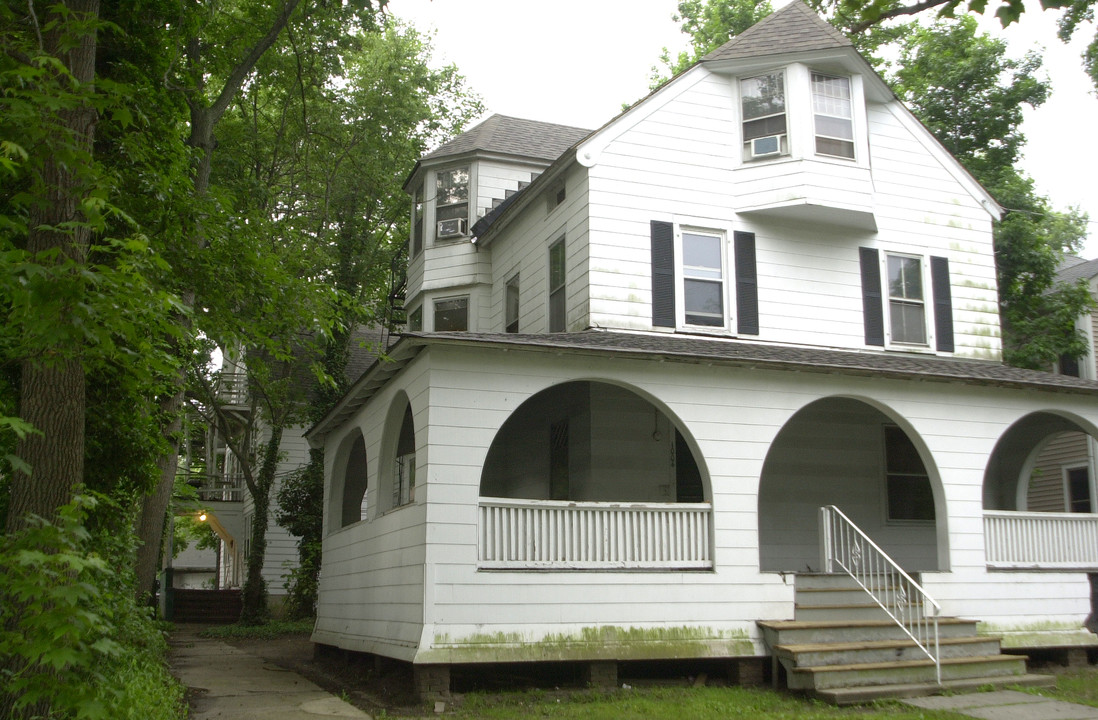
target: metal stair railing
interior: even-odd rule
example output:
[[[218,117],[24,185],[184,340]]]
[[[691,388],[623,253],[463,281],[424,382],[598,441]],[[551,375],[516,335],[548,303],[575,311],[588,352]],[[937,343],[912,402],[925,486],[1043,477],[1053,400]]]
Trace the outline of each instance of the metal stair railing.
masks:
[[[835,506],[820,507],[821,560],[824,572],[834,575],[836,566],[850,576],[899,626],[934,663],[937,684],[941,685],[941,670],[938,628],[938,617],[941,611],[940,605],[859,528]]]

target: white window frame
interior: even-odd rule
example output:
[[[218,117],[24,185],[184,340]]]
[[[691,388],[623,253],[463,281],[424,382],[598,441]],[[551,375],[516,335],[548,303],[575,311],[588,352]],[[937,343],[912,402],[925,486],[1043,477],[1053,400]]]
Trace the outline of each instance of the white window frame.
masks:
[[[452,296],[436,298],[432,301],[432,330],[436,332],[461,332],[470,330],[471,308],[470,295],[459,295],[457,296]],[[443,303],[454,302],[460,302],[464,301],[465,305],[466,319],[464,330],[439,330],[437,323],[439,305]]]
[[[816,154],[825,157],[857,161],[857,146],[854,121],[854,84],[849,76],[833,75],[813,70],[810,73],[810,90],[812,106],[813,148]],[[846,116],[838,115],[831,112],[822,112],[818,105],[817,84],[817,78],[825,80],[840,80],[846,82]],[[817,117],[827,118],[848,123],[850,130],[850,138],[820,133],[817,123]],[[844,143],[849,143],[851,155],[847,155],[822,152],[819,148],[819,139]],[[833,102],[841,102],[844,98],[836,98],[823,94],[822,99]]]
[[[548,290],[546,312],[546,327],[548,332],[567,332],[567,246],[565,242],[565,235],[561,234],[548,246],[547,261],[547,284]],[[554,285],[553,278],[553,254],[557,247],[561,247],[561,275],[559,284]],[[555,318],[553,310],[554,306],[554,298],[558,293],[563,294],[560,304],[560,318]]]
[[[705,332],[719,334],[728,334],[732,326],[731,291],[732,265],[727,231],[696,225],[675,225],[675,244],[676,310],[678,327],[695,332]],[[717,325],[690,322],[687,317],[692,314],[687,310],[686,284],[688,280],[707,282],[719,282],[721,286],[721,322]],[[689,275],[691,269],[705,266],[686,266],[685,239],[686,235],[716,238],[719,244],[721,265],[719,278],[704,277],[699,274]]]
[[[521,274],[517,272],[512,274],[510,278],[505,281],[503,302],[504,308],[504,333],[518,333],[520,327],[521,305]],[[514,316],[512,319],[512,289],[514,292]]]
[[[1064,511],[1070,513],[1077,513],[1086,514],[1081,511],[1077,511],[1072,508],[1072,499],[1070,476],[1071,472],[1081,470],[1086,472],[1087,476],[1087,485],[1088,501],[1090,505],[1090,513],[1095,513],[1098,509],[1095,505],[1094,490],[1090,466],[1085,462],[1078,462],[1063,466],[1061,470],[1063,485]]]
[[[434,231],[431,235],[436,243],[441,242],[445,243],[460,242],[463,238],[449,238],[440,240],[437,236],[437,227],[439,222],[444,219],[464,219],[467,229],[470,225],[471,206],[473,199],[473,182],[472,167],[467,164],[447,167],[435,171],[435,194]],[[442,204],[442,197],[443,177],[464,170],[466,176],[465,183],[465,200],[457,202]],[[440,217],[444,214],[444,209],[457,208],[464,205],[464,214],[457,214],[447,218]]]
[[[785,68],[781,68],[770,71],[739,78],[737,85],[739,98],[740,128],[741,139],[743,143],[743,161],[749,163],[787,156],[791,153],[789,139],[790,131],[789,82]],[[745,103],[746,94],[744,88],[746,82],[775,76],[781,80],[783,112],[746,118]],[[778,117],[784,118],[784,129],[778,132],[748,136],[747,124]],[[757,157],[753,153],[753,140],[775,135],[779,137],[778,152]]]
[[[882,250],[880,254],[882,289],[882,298],[884,302],[884,319],[886,330],[886,342],[888,347],[911,350],[931,350],[934,346],[934,327],[930,313],[933,306],[932,288],[928,256],[910,253]],[[894,298],[891,292],[889,264],[890,258],[898,258],[906,260],[917,260],[922,297],[917,301],[911,298]],[[894,301],[898,304],[910,306],[920,305],[922,310],[923,340],[919,342],[896,340],[893,328],[893,315],[892,310]]]

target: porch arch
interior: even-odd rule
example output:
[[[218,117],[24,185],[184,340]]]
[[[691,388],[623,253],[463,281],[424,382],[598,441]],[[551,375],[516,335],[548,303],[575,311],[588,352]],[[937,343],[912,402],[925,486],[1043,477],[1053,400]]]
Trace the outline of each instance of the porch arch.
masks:
[[[392,401],[386,416],[381,449],[378,477],[378,508],[380,512],[386,512],[395,508],[414,503],[416,478],[416,437],[414,417],[410,401],[406,393],[398,391]]]
[[[481,475],[480,496],[514,499],[619,502],[696,503],[711,499],[709,476],[695,442],[669,410],[636,389],[604,380],[575,380],[551,386],[526,399],[501,426],[489,448]]]
[[[833,396],[810,402],[795,413],[783,426],[769,448],[761,474],[758,499],[759,557],[761,571],[800,572],[820,570],[817,508],[835,504],[908,572],[947,570],[948,561],[947,515],[940,474],[924,441],[905,418],[883,404],[863,397]]]
[[[1014,422],[1002,435],[994,447],[984,474],[983,493],[983,509],[990,511],[1027,511],[1027,492],[1043,450],[1054,440],[1067,434],[1098,437],[1098,428],[1088,421],[1074,414],[1055,411],[1039,411],[1027,415]],[[1081,438],[1084,443],[1083,454],[1088,457],[1088,465],[1093,466],[1094,460],[1086,446],[1091,442]],[[1091,488],[1094,481],[1091,477]]]
[[[361,429],[355,428],[341,442],[336,452],[333,464],[328,502],[328,531],[333,532],[363,519],[365,513],[368,470],[365,442]]]

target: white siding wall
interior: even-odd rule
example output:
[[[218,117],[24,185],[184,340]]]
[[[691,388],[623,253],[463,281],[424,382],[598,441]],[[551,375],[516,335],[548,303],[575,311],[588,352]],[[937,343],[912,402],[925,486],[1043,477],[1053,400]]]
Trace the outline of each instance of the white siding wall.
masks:
[[[939,536],[943,570],[922,576],[947,613],[1010,625],[1057,621],[1080,623],[1089,611],[1089,587],[1084,574],[1033,575],[988,573],[984,556],[982,522],[982,475],[997,440],[1015,420],[1048,407],[1038,394],[992,388],[952,387],[813,373],[791,373],[527,352],[435,347],[430,355],[430,437],[418,447],[432,459],[421,477],[414,520],[389,526],[386,517],[354,526],[327,538],[321,615],[315,640],[360,649],[401,648],[401,656],[425,663],[592,656],[605,651],[631,656],[744,654],[752,651],[756,620],[792,617],[792,577],[759,570],[757,507],[763,466],[776,435],[797,411],[821,397],[861,398],[891,418],[905,421],[933,459],[949,516]],[[715,566],[713,572],[486,572],[476,570],[480,471],[493,438],[504,421],[528,396],[566,380],[609,378],[652,398],[697,444],[710,479],[713,507]],[[374,422],[391,400],[387,389],[355,419],[370,439],[378,435]],[[410,613],[424,597],[422,639],[413,654]],[[1056,407],[1093,417],[1085,401],[1055,395]],[[426,381],[422,357],[398,384],[417,387]],[[686,647],[659,640],[673,630],[696,641]],[[522,651],[519,643],[551,640],[551,647]],[[424,411],[414,398],[418,429]],[[376,458],[376,443],[370,443],[371,464]],[[594,631],[602,651],[589,642]]]
[[[990,218],[959,181],[941,153],[931,147],[895,105],[871,104],[868,109],[876,233],[828,223],[824,218],[812,223],[734,211],[752,204],[753,193],[766,190],[756,167],[741,167],[735,104],[729,80],[709,74],[615,138],[599,154],[589,172],[590,208],[591,324],[601,327],[651,329],[650,220],[660,220],[721,230],[729,237],[728,276],[732,277],[731,231],[744,230],[756,233],[761,340],[851,348],[865,348],[858,254],[860,245],[890,251],[947,257],[950,261],[957,355],[997,359],[1000,349]],[[864,171],[851,163],[795,161],[769,165],[776,182],[786,182],[788,173],[798,173],[802,183],[846,188],[853,182],[865,187]],[[729,280],[726,287],[734,310],[734,286]],[[848,203],[836,195],[834,205],[844,208]]]
[[[411,660],[423,625],[426,496],[430,450],[427,431],[428,397],[423,358],[413,362],[377,396],[367,409],[326,439],[325,502],[326,513],[330,508],[331,479],[334,460],[343,441],[355,427],[362,431],[366,446],[367,466],[366,519],[325,535],[323,542],[324,561],[319,586],[320,597],[314,642]],[[385,418],[403,392],[411,404],[416,432],[417,487],[414,502],[379,515],[379,477]],[[324,528],[331,527],[330,518],[324,517]]]
[[[507,230],[506,234],[492,242],[493,283],[485,330],[491,332],[503,332],[505,323],[504,299],[506,282],[517,273],[520,277],[520,306],[519,333],[548,332],[548,248],[562,235],[566,239],[566,321],[568,331],[582,330],[588,327],[588,305],[587,284],[589,276],[586,172],[581,167],[573,167],[564,179],[566,190],[566,201],[549,212],[543,198],[536,198]]]

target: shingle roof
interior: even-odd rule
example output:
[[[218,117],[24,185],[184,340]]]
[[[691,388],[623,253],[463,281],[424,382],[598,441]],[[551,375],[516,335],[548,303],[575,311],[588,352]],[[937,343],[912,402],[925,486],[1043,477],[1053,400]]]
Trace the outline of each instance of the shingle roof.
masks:
[[[591,130],[518,118],[496,114],[424,156],[421,160],[434,159],[477,151],[491,152],[552,161],[589,134]]]
[[[773,345],[729,339],[725,340],[674,335],[589,330],[572,333],[529,334],[448,332],[436,333],[405,333],[392,348],[387,357],[376,362],[358,380],[328,415],[305,433],[312,443],[356,412],[370,397],[426,346],[444,344],[602,354],[782,371],[827,373],[898,380],[953,382],[974,385],[1098,395],[1098,382],[1062,375],[1016,368],[989,361],[955,359],[895,353],[867,352]]]
[[[1068,376],[1017,368],[990,361],[947,358],[926,355],[854,351],[766,344],[737,340],[725,340],[674,335],[589,330],[584,332],[522,335],[501,333],[414,333],[402,335],[401,343],[414,339],[430,342],[481,344],[652,356],[781,370],[826,372],[852,375],[962,382],[975,385],[986,385],[1098,394],[1098,382]]]
[[[800,0],[794,0],[786,6],[776,11],[702,58],[701,62],[732,60],[753,57],[847,47],[852,47],[851,41],[838,30],[826,22]]]
[[[1067,284],[1072,284],[1080,280],[1090,280],[1098,275],[1098,259],[1086,260],[1072,256],[1068,256],[1062,264],[1056,275],[1056,279],[1058,283]]]

